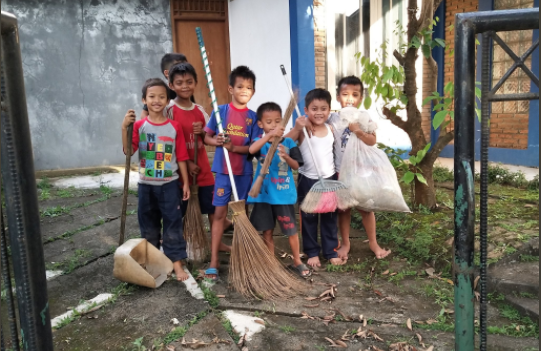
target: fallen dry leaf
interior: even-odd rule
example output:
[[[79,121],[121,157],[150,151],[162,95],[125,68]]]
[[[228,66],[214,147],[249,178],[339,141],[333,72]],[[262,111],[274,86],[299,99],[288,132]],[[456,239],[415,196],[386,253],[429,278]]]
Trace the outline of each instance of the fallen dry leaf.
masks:
[[[259,319],[255,319],[254,322],[262,325],[265,325],[265,322],[264,321]]]
[[[480,301],[480,293],[478,291],[474,291],[474,295],[477,301]]]
[[[169,345],[165,348],[167,348],[167,351],[175,351],[175,347],[171,345]]]
[[[341,340],[335,340],[335,342],[338,346],[342,348],[346,348],[348,347],[346,343]]]
[[[426,269],[425,270],[425,271],[429,277],[433,277],[435,272],[435,269],[431,267]]]
[[[335,342],[331,339],[327,337],[325,337],[325,341],[326,340],[330,343],[331,343],[332,346],[337,346]]]
[[[224,298],[227,296],[225,295],[215,295],[219,298]]]
[[[363,319],[363,327],[366,327],[367,325],[367,320],[365,319]]]
[[[429,325],[436,323],[437,321],[433,319],[430,319],[425,322]]]
[[[368,243],[370,241],[368,240],[364,240],[363,243]]]
[[[368,332],[367,336],[372,336],[375,340],[379,341],[384,342],[384,339],[381,338],[371,330],[369,331]]]
[[[372,346],[372,350],[375,351],[385,351],[375,346]]]
[[[422,342],[423,338],[422,337],[419,333],[416,333],[416,335],[420,344],[424,347],[423,343]]]
[[[306,297],[305,300],[311,301],[319,299],[316,297]]]
[[[380,296],[384,296],[383,295],[380,291],[376,290],[373,290],[374,293]]]
[[[424,324],[426,323],[422,321],[414,321],[414,323],[423,325]]]
[[[434,350],[434,346],[433,345],[431,346],[424,351],[433,351]]]
[[[474,291],[477,287],[478,283],[480,279],[480,276],[477,276],[474,281]]]
[[[389,274],[389,270],[384,271],[383,273],[380,274],[385,275]]]
[[[411,332],[412,330],[412,325],[411,320],[412,319],[408,318],[406,323],[407,327]]]
[[[389,276],[393,276],[397,275],[397,272],[394,272],[389,275]]]

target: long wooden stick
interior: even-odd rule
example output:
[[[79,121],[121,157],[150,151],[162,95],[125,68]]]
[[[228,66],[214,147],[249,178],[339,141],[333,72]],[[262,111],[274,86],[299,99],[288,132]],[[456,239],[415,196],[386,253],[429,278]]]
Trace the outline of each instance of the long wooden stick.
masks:
[[[280,137],[275,137],[268,151],[263,164],[261,168],[260,172],[251,189],[248,195],[255,199],[260,193],[263,182],[272,161],[275,153],[282,138]],[[294,99],[292,98],[282,119],[281,126],[286,127],[291,117],[296,104]]]
[[[133,129],[133,124],[127,127],[128,145],[126,152],[125,170],[124,187],[122,203],[121,219],[121,223],[119,241],[119,246],[123,244],[125,239],[126,212],[127,210],[127,202],[129,190],[129,184],[132,149]]]

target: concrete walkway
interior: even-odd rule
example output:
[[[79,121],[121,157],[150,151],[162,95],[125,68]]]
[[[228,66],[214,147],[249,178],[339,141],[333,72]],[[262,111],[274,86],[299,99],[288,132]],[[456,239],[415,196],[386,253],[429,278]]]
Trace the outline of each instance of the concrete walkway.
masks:
[[[511,171],[516,172],[520,171],[525,174],[526,179],[529,181],[533,180],[536,175],[539,175],[539,168],[528,167],[497,163],[493,162],[489,162],[490,165],[498,165]],[[441,157],[436,160],[435,165],[437,165],[448,168],[448,169],[453,170],[454,166],[454,158],[441,158]],[[479,161],[475,161],[475,170],[480,173],[481,166]]]

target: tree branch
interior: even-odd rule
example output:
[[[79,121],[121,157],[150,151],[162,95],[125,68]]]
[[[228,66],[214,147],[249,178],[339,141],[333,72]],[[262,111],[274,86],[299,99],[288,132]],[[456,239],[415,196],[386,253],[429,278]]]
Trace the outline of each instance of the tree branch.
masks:
[[[383,113],[386,117],[388,119],[395,125],[405,131],[409,124],[405,121],[395,113],[390,110],[389,108],[385,107],[383,109]]]
[[[444,0],[434,0],[433,11],[433,16],[434,16],[438,8],[442,2]]]
[[[393,55],[396,59],[399,62],[400,66],[404,67],[405,63],[405,59],[403,55],[399,52],[396,50],[394,50]]]
[[[423,162],[427,162],[432,165],[433,165],[436,160],[439,156],[444,147],[448,145],[454,138],[455,133],[454,130],[453,130],[441,135],[440,135],[438,139],[431,149],[427,154],[424,159]]]
[[[429,27],[433,20],[434,13],[435,7],[434,0],[430,0],[432,1],[425,1],[423,2],[420,16],[418,22],[419,23],[418,30],[419,31],[423,30]]]

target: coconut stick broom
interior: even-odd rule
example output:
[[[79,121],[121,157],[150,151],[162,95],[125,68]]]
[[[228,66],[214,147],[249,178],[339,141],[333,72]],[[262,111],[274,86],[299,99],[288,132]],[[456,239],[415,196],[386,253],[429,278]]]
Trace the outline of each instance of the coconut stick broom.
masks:
[[[203,222],[198,195],[199,187],[197,184],[197,174],[193,178],[193,182],[190,186],[190,191],[191,195],[188,201],[188,205],[184,219],[184,235],[187,245],[186,252],[187,250],[188,260],[194,264],[201,264],[207,257],[209,250],[209,244]],[[198,158],[198,135],[194,135],[194,163],[197,164]]]
[[[274,157],[276,151],[282,138],[280,137],[275,137],[268,151],[263,164],[260,170],[260,172],[253,185],[249,193],[252,198],[256,198],[260,193],[262,185],[266,176],[271,163]],[[286,127],[292,114],[295,107],[295,100],[291,99],[283,117],[281,125],[282,127]]]
[[[343,182],[323,179],[316,156],[313,151],[311,141],[305,128],[303,128],[304,138],[304,142],[308,145],[319,180],[315,183],[307,194],[301,205],[301,211],[308,213],[324,213],[333,212],[337,209],[345,209],[353,207],[358,204],[351,194],[348,188]],[[291,96],[292,100],[295,100],[295,106],[298,116],[302,116],[298,106],[292,89],[287,78],[286,68],[282,65],[280,67]]]
[[[248,218],[245,211],[245,200],[239,200],[227,149],[223,148],[224,155],[230,179],[234,201],[228,204],[233,213],[234,229],[229,276],[231,286],[245,297],[251,297],[263,299],[280,299],[292,297],[304,290],[303,284],[292,275],[285,268],[268,249]],[[220,133],[224,132],[217,103],[209,67],[208,58],[202,36],[201,28],[197,26],[196,31],[209,88],[213,108]]]

